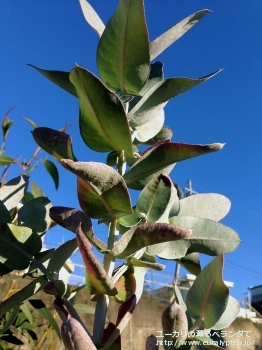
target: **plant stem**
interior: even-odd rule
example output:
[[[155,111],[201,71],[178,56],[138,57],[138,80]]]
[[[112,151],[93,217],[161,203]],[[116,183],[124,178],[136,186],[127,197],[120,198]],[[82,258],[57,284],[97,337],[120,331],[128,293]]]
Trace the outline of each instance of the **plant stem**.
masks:
[[[105,323],[107,311],[109,303],[109,299],[107,295],[100,293],[98,293],[97,298],[97,302],[95,312],[94,323],[93,340],[94,344],[101,344],[102,342],[102,338],[104,330]]]

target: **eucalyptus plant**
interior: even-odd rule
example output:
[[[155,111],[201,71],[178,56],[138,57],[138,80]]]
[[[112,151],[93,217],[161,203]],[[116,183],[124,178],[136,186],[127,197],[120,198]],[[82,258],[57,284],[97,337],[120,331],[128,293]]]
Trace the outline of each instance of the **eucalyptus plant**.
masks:
[[[128,323],[142,294],[145,274],[149,269],[162,270],[166,267],[156,258],[175,261],[197,277],[184,302],[177,286],[174,286],[175,300],[161,315],[164,335],[163,344],[165,349],[184,346],[187,340],[198,340],[208,348],[209,335],[199,337],[193,331],[209,329],[221,329],[230,325],[240,310],[236,300],[230,296],[222,276],[224,254],[234,251],[239,243],[239,238],[235,231],[219,222],[230,210],[230,201],[222,195],[213,193],[196,195],[180,199],[170,174],[176,163],[183,160],[221,150],[224,145],[220,143],[202,145],[171,142],[172,130],[164,125],[165,116],[164,108],[170,100],[213,77],[219,70],[198,79],[170,77],[164,78],[163,63],[155,60],[165,49],[177,40],[210,11],[204,10],[194,13],[177,24],[150,43],[146,24],[143,0],[120,0],[116,10],[106,26],[90,4],[84,0],[79,1],[86,20],[99,36],[96,58],[100,79],[88,70],[77,65],[69,72],[42,69],[32,66],[43,75],[79,100],[79,127],[81,136],[87,147],[97,152],[107,153],[107,163],[79,161],[74,153],[71,138],[67,133],[44,127],[36,127],[32,133],[35,140],[40,147],[56,158],[65,169],[77,176],[77,193],[81,210],[62,206],[42,209],[44,214],[49,212],[50,218],[45,214],[33,222],[49,223],[43,230],[36,229],[29,217],[33,212],[25,206],[18,211],[18,221],[14,222],[8,217],[10,208],[4,209],[6,215],[2,224],[1,247],[1,267],[11,269],[39,268],[42,273],[22,290],[0,304],[1,315],[42,289],[47,293],[54,295],[54,306],[62,320],[61,337],[67,349],[121,349],[121,333]],[[86,267],[86,290],[96,302],[93,333],[86,328],[70,300],[70,288],[57,277],[59,270],[78,246]],[[56,223],[76,234],[76,238],[65,243],[53,252],[41,253],[40,236],[46,232],[51,219]],[[95,236],[91,219],[98,219],[108,233],[107,243]],[[120,303],[117,321],[106,324],[106,318],[109,302]],[[146,349],[151,350],[160,348],[156,336],[152,333],[146,341]],[[202,270],[198,253],[215,256],[214,260]],[[129,189],[140,191],[136,204],[132,205]],[[10,247],[21,254],[21,258],[5,255]],[[94,251],[102,253],[105,259],[100,263]],[[22,240],[26,231],[28,238]],[[44,254],[41,260],[38,254]],[[22,199],[22,194],[16,201]]]

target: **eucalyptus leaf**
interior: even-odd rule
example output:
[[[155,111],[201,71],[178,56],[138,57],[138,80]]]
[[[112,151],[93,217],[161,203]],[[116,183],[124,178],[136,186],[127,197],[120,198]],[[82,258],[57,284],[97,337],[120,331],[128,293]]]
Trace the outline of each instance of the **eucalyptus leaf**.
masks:
[[[101,252],[105,252],[107,249],[107,245],[94,235],[92,224],[90,218],[82,211],[77,209],[65,207],[52,207],[49,212],[51,219],[63,227],[69,230],[74,233],[76,233],[77,228],[80,223],[82,223],[82,229],[84,233],[91,243]]]
[[[13,323],[15,320],[19,311],[20,306],[19,304],[15,306],[15,307],[10,310],[10,312],[5,315],[6,321],[2,324],[1,325],[0,331],[0,335],[5,333]]]
[[[125,258],[133,254],[138,250],[142,248],[150,245],[154,245],[165,242],[172,241],[180,240],[187,237],[191,234],[191,229],[185,229],[171,225],[163,223],[149,223],[147,224],[143,224],[132,228],[123,235],[116,243],[110,253],[114,256],[120,258]]]
[[[114,150],[120,151],[124,150],[128,156],[133,156],[131,138],[127,119],[123,105],[117,95],[110,90],[93,74],[87,70],[77,66],[70,72],[70,80],[75,86],[80,103],[80,117],[79,121],[80,127],[80,132],[83,139],[87,146],[98,152],[106,152]],[[69,157],[63,157],[67,158],[73,159]]]
[[[54,182],[56,190],[58,189],[59,183],[59,174],[56,166],[52,161],[48,160],[44,160],[44,166],[45,168],[52,178]]]
[[[51,279],[57,276],[65,263],[70,257],[77,248],[77,244],[76,239],[72,239],[59,246],[52,255],[49,261],[47,268],[47,276],[50,280]]]
[[[69,77],[69,72],[60,71],[54,70],[44,70],[36,67],[30,64],[27,65],[31,67],[32,67],[51,81],[57,85],[61,88],[68,92],[74,96],[77,97],[76,91],[74,85],[70,82]]]
[[[92,248],[91,244],[83,232],[79,224],[76,234],[77,244],[84,261],[88,278],[98,293],[106,294],[112,296],[116,295],[118,293],[104,268],[98,260],[94,253],[92,252]]]
[[[39,234],[42,234],[47,231],[51,224],[51,220],[49,216],[49,210],[52,205],[49,199],[45,197],[38,197],[28,202],[22,206],[18,212],[18,224],[21,226],[25,226],[30,228]]]
[[[237,234],[233,229],[211,220],[207,219],[187,216],[181,217],[175,217],[170,218],[170,224],[185,228],[192,229],[192,235],[186,239],[175,242],[177,243],[170,242],[166,249],[158,255],[160,258],[171,259],[179,259],[191,253],[196,252],[202,253],[213,256],[230,252],[235,250],[238,246],[240,242],[239,236]]]
[[[164,111],[165,110],[161,110],[161,112],[152,120],[151,121],[136,128],[136,136],[137,140],[141,142],[145,142],[152,138],[159,133],[163,126],[165,118]]]
[[[125,182],[118,172],[110,167],[102,163],[90,162],[75,162],[68,160],[62,160],[61,163],[64,167],[78,176],[78,196],[81,207],[88,216],[95,218],[101,218],[109,216],[112,218],[120,217],[127,214],[132,213],[132,209],[129,194]]]
[[[100,36],[101,36],[104,30],[105,26],[101,19],[91,5],[85,0],[79,0],[80,6],[86,21],[95,31]]]
[[[136,212],[139,217],[146,218],[147,222],[164,222],[168,223],[169,212],[173,204],[173,202],[177,199],[176,190],[171,179],[167,176],[161,174],[157,177],[153,178],[144,188],[141,192],[138,198],[136,208]]]
[[[31,189],[33,198],[30,199],[30,194],[29,196],[26,192],[26,195],[28,200],[25,202],[29,202],[29,200],[33,200],[34,198],[45,197],[44,193],[40,186],[35,183],[31,181],[30,183],[31,185]],[[25,204],[27,203],[22,203]]]
[[[22,199],[26,191],[28,185],[28,181],[29,179],[27,176],[23,175],[24,176],[19,176],[13,179],[8,182],[2,187],[0,189],[0,199],[7,209],[8,211],[12,211]]]
[[[67,134],[59,131],[44,127],[38,127],[40,128],[35,128],[32,132],[33,137],[39,146],[48,153],[55,157],[59,161],[62,159],[69,159],[76,160],[76,159],[73,153],[72,146],[72,141],[71,137]]]
[[[116,11],[109,21],[101,37],[97,50],[97,64],[100,75],[103,81],[111,90],[125,94],[138,94],[146,82],[148,78],[150,71],[149,63],[150,59],[149,52],[149,42],[147,29],[145,21],[144,8],[143,0],[120,0]]]
[[[15,159],[12,158],[8,156],[2,155],[0,155],[0,166],[7,166],[11,164],[15,163]]]
[[[159,271],[160,271],[164,270],[166,266],[162,264],[154,263],[137,259],[133,256],[128,259],[128,263],[132,265],[133,266],[135,266],[149,268]]]
[[[168,175],[175,163],[187,159],[212,152],[217,151],[222,149],[224,145],[219,143],[204,145],[194,145],[178,143],[174,143],[167,141],[160,141],[154,145],[142,154],[142,155],[126,173],[125,172],[124,178],[128,187],[134,189],[141,189],[151,180],[153,176],[157,176],[161,173]]]
[[[201,272],[201,268],[200,261],[198,253],[193,253],[186,255],[180,259],[176,259],[177,264],[178,263],[191,273],[196,276]]]
[[[208,75],[197,79],[187,78],[172,78],[164,79],[154,85],[141,99],[128,114],[129,119],[134,115],[138,115],[144,112],[169,101],[171,99],[193,88],[211,78],[220,72],[222,70],[218,70]]]
[[[229,295],[229,288],[225,284],[222,277],[223,261],[223,255],[220,255],[205,267],[197,277],[189,291],[188,290],[186,301],[187,309],[192,318],[196,319],[201,318],[203,326],[208,329],[213,327],[220,319],[227,307]]]
[[[181,21],[164,33],[154,40],[150,45],[150,60],[153,60],[167,48],[182,36],[190,29],[201,19],[207,14],[211,12],[212,11],[208,10],[204,9],[204,10],[199,11],[189,16]]]
[[[40,252],[42,246],[42,242],[40,238],[37,233],[33,232],[30,228],[21,226],[17,226],[13,224],[0,224],[0,262],[6,265],[7,267],[18,270],[23,270],[27,268],[31,260],[34,255]]]
[[[216,324],[212,326],[213,331],[214,330],[218,330],[223,329],[230,326],[233,321],[235,320],[238,315],[240,311],[240,305],[239,301],[238,301],[229,295],[229,297],[227,305],[225,310],[220,318]]]
[[[180,200],[180,208],[178,216],[193,216],[205,218],[210,219],[215,221],[219,221],[225,217],[229,211],[231,206],[231,203],[229,199],[222,195],[213,193],[208,193],[206,194],[198,194],[184,198],[184,199]]]
[[[158,142],[158,141],[171,140],[173,133],[171,129],[166,126],[163,126],[159,132],[158,134],[157,134],[152,138],[143,143],[148,145],[152,145]]]

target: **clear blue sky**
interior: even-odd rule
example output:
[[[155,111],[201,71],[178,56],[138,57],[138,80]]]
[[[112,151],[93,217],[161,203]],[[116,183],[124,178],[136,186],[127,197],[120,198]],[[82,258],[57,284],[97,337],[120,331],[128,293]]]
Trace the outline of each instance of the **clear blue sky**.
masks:
[[[223,194],[232,200],[232,210],[222,222],[238,231],[242,241],[240,247],[233,253],[226,255],[224,278],[235,283],[232,295],[240,300],[249,286],[262,284],[261,256],[262,196],[261,136],[262,132],[262,37],[261,33],[262,13],[262,2],[257,0],[248,3],[242,0],[225,2],[197,0],[178,1],[146,0],[145,5],[150,38],[152,40],[176,23],[190,14],[205,8],[213,11],[158,58],[165,64],[165,76],[199,78],[221,68],[225,68],[220,74],[196,88],[171,101],[166,108],[166,124],[174,130],[173,142],[200,143],[228,142],[222,151],[179,163],[170,176],[184,188],[189,178],[193,181],[194,190],[201,193],[212,192]],[[28,157],[36,146],[30,132],[31,127],[22,119],[24,115],[40,125],[58,129],[67,121],[69,125],[68,133],[73,137],[74,149],[78,159],[85,161],[104,161],[107,154],[98,154],[86,148],[79,135],[78,126],[78,101],[57,87],[25,64],[30,63],[44,69],[54,69],[68,71],[77,63],[96,73],[95,54],[98,36],[88,25],[83,17],[77,0],[59,1],[21,1],[10,0],[1,2],[0,44],[1,48],[0,67],[1,71],[0,80],[1,92],[0,109],[2,116],[11,107],[15,107],[10,116],[14,123],[5,155]],[[61,181],[59,191],[55,192],[51,178],[39,168],[31,175],[31,180],[38,183],[54,204],[78,208],[75,177],[59,166]],[[116,7],[118,1],[90,0],[92,5],[106,24]],[[57,229],[47,235],[47,241],[60,242],[63,234],[66,240],[74,236],[61,229]],[[95,226],[96,233],[103,236],[105,228]],[[167,271],[172,272],[174,264],[169,264]],[[19,169],[15,168],[11,175],[18,174]]]

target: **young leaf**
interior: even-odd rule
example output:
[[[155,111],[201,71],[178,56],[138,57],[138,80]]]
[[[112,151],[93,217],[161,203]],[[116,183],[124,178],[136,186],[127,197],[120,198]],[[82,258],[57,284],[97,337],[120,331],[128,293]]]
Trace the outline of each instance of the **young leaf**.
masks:
[[[138,217],[142,217],[146,218],[147,222],[164,222],[168,223],[168,218],[171,207],[177,196],[176,194],[176,190],[171,179],[167,176],[161,174],[157,177],[154,177],[144,188],[141,192],[138,198],[136,208],[136,212]]]
[[[84,328],[80,322],[74,318],[70,316],[68,316],[67,320],[63,321],[62,325],[61,326],[61,336],[64,344],[67,349],[72,350],[95,350],[97,349],[89,335],[86,332]]]
[[[113,296],[118,293],[112,282],[107,274],[105,270],[96,257],[92,251],[92,246],[83,232],[79,224],[76,234],[77,243],[85,264],[86,268],[87,274],[90,280],[98,293],[101,293]]]
[[[31,260],[32,256],[40,252],[42,244],[41,238],[37,234],[27,227],[18,226],[11,224],[6,224],[2,223],[4,224],[0,224],[0,229],[1,233],[0,238],[0,262],[3,263],[10,268],[18,270],[23,270],[27,268]]]
[[[44,70],[36,67],[30,64],[27,65],[35,69],[51,81],[57,85],[61,88],[68,92],[74,96],[77,97],[77,94],[74,85],[70,82],[69,77],[69,72],[58,71],[54,70]]]
[[[20,306],[19,304],[10,310],[10,312],[5,315],[6,320],[4,324],[3,322],[1,325],[0,332],[0,336],[1,338],[1,334],[5,334],[5,333],[9,328],[15,320],[17,316],[18,312],[20,308]]]
[[[33,137],[39,146],[48,153],[55,157],[59,161],[62,159],[67,159],[76,160],[76,159],[73,153],[72,146],[72,141],[71,137],[67,134],[59,131],[44,127],[38,127],[40,128],[35,128],[32,132]]]
[[[105,28],[105,26],[101,19],[91,5],[85,0],[79,0],[80,6],[86,21],[97,33],[101,38],[101,36]]]
[[[10,121],[9,116],[9,114],[13,108],[10,109],[6,112],[4,117],[2,121],[2,125],[3,141],[6,141],[7,136],[9,132],[9,130],[14,123],[13,121]],[[5,165],[5,164],[0,164],[1,165]],[[6,164],[6,166],[7,165],[9,164]]]
[[[18,212],[18,224],[21,226],[25,226],[30,228],[39,234],[42,234],[47,231],[51,224],[51,220],[49,216],[49,210],[52,205],[49,199],[45,197],[39,197],[30,201],[20,208]]]
[[[147,246],[170,241],[180,240],[184,238],[188,238],[191,233],[191,229],[185,229],[171,225],[163,223],[150,223],[144,224],[132,228],[123,235],[116,243],[114,247],[110,253],[114,256],[120,258],[125,258],[133,254],[140,249]]]
[[[185,78],[172,78],[164,79],[154,85],[141,99],[128,114],[129,119],[134,115],[138,115],[150,110],[155,107],[159,106],[164,103],[166,103],[171,99],[193,88],[211,78],[220,72],[222,70],[218,70],[208,75],[197,79]]]
[[[19,305],[25,300],[32,296],[34,294],[43,289],[44,287],[48,282],[45,276],[40,276],[34,280],[29,284],[18,292],[14,294],[9,298],[4,301],[0,304],[0,317],[2,317],[5,313],[13,308],[17,305]]]
[[[112,322],[110,320],[107,324],[105,329],[104,330],[102,340],[102,344],[105,344],[108,340],[112,334],[116,329],[116,325]],[[119,335],[112,343],[107,349],[108,350],[121,350],[121,335]]]
[[[58,189],[59,183],[59,174],[56,166],[52,161],[48,160],[44,160],[44,166],[45,168],[51,176],[54,182],[56,190]]]
[[[152,335],[148,336],[148,337],[146,341],[146,350],[159,350],[158,341],[158,340],[155,335]]]
[[[212,328],[220,319],[226,309],[229,296],[229,288],[225,285],[222,277],[223,261],[223,255],[219,255],[201,271],[195,280],[187,295],[186,301],[187,309],[190,315],[195,319],[201,318],[204,328]]]
[[[179,259],[191,253],[196,252],[202,253],[213,256],[230,252],[236,249],[240,242],[239,237],[235,231],[228,227],[214,221],[208,219],[185,216],[186,217],[174,217],[170,218],[170,224],[186,228],[192,228],[192,235],[185,240],[176,241],[176,243],[170,242],[164,251],[159,254],[159,257],[166,259]]]
[[[78,176],[78,196],[81,207],[88,216],[95,218],[102,218],[109,215],[111,218],[120,217],[124,215],[132,213],[132,209],[129,194],[125,182],[118,172],[110,167],[102,163],[90,162],[75,162],[65,159],[60,162],[64,167]]]
[[[194,145],[178,143],[174,143],[167,141],[161,141],[145,151],[139,160],[125,173],[124,178],[128,187],[134,189],[142,189],[151,180],[153,176],[157,176],[161,173],[168,175],[175,163],[187,159],[212,152],[217,151],[222,149],[224,145],[219,143],[204,145]]]
[[[109,349],[110,349],[110,345],[114,343],[114,342],[119,336],[127,325],[131,318],[135,307],[137,302],[137,299],[135,294],[133,294],[130,299],[125,302],[120,306],[118,314],[118,317],[115,330],[113,332],[105,344],[103,348],[104,350]]]
[[[111,89],[122,94],[138,94],[148,79],[150,68],[149,63],[150,59],[149,52],[149,43],[148,34],[145,21],[144,8],[143,0],[120,0],[116,11],[108,23],[101,37],[97,50],[97,64],[99,72],[104,83]]]
[[[70,73],[70,80],[75,86],[80,102],[80,132],[83,139],[87,146],[98,152],[106,152],[114,150],[120,151],[124,150],[127,155],[133,157],[131,138],[129,127],[123,105],[117,95],[108,89],[106,87],[97,77],[90,72],[78,66],[76,66]]]
[[[15,163],[15,159],[11,158],[11,157],[3,155],[0,155],[0,166],[5,166]]]
[[[47,271],[48,271],[47,276],[51,280],[54,276],[54,274],[58,274],[60,270],[63,266],[64,264],[69,258],[77,248],[77,244],[76,239],[73,239],[66,242],[57,248],[51,257],[51,258],[48,264]]]
[[[107,245],[94,235],[92,224],[90,218],[83,212],[77,209],[70,208],[64,207],[52,207],[49,212],[51,219],[63,227],[71,231],[71,232],[76,233],[77,228],[80,222],[82,225],[82,229],[85,235],[96,248],[101,252],[105,252],[107,249]]]
[[[12,211],[17,205],[23,197],[27,188],[29,179],[27,176],[23,175],[15,178],[11,180],[2,187],[0,189],[0,199],[7,209],[8,211]]]
[[[190,29],[201,19],[208,13],[212,12],[211,11],[206,9],[197,12],[189,16],[181,21],[164,33],[154,40],[150,45],[150,60],[152,61],[168,47],[172,44],[182,36]]]
[[[155,263],[147,261],[143,261],[142,258],[139,260],[132,256],[128,260],[128,264],[131,264],[132,266],[145,267],[150,268],[155,270],[160,271],[164,270],[166,266],[162,264]]]
[[[118,294],[109,298],[114,300],[114,301],[122,303],[126,301],[131,297],[134,292],[135,294],[136,286],[136,281],[133,272],[129,269],[127,269],[122,275],[114,284],[118,292]],[[114,279],[114,273],[113,275],[112,279],[113,277]]]
[[[192,216],[205,218],[210,219],[215,221],[219,221],[225,217],[229,211],[231,206],[231,203],[229,199],[222,195],[213,193],[209,193],[207,194],[198,194],[184,198],[184,199],[180,200],[180,208],[178,216]]]
[[[162,314],[162,324],[164,335],[164,344],[165,344],[164,348],[167,350],[172,349],[168,344],[172,343],[172,348],[178,348],[180,346],[180,342],[184,342],[186,340],[188,332],[188,323],[186,314],[182,307],[174,301],[174,302],[165,309]]]
[[[173,138],[173,133],[171,129],[165,126],[163,126],[159,133],[156,135],[151,139],[143,143],[148,145],[152,145],[158,142],[158,141],[171,140],[172,136]]]

